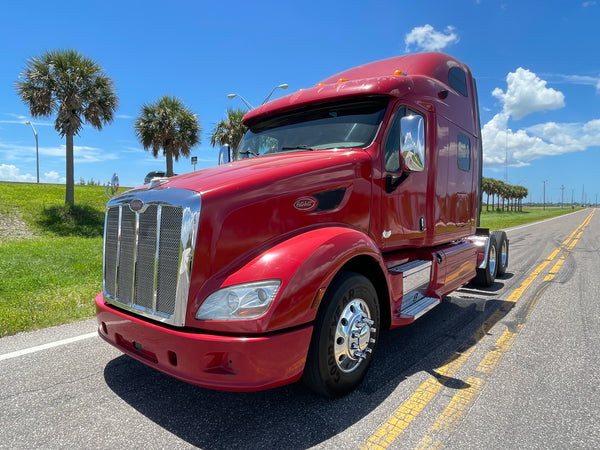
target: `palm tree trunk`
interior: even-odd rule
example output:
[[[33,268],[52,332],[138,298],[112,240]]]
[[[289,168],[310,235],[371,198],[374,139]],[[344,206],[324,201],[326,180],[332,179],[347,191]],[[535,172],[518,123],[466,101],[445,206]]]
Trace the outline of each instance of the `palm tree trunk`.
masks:
[[[70,132],[66,134],[66,185],[65,204],[72,206],[74,206],[74,154],[73,133]]]
[[[173,155],[171,151],[170,150],[166,150],[166,176],[169,177],[173,176]]]

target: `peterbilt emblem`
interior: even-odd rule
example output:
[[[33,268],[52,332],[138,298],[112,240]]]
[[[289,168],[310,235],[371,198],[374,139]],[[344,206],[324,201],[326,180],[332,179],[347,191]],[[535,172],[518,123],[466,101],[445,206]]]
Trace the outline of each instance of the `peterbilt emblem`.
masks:
[[[130,209],[134,212],[138,212],[142,210],[144,206],[144,202],[142,200],[138,199],[133,199],[129,204]]]
[[[318,202],[314,197],[306,196],[307,197],[302,197],[297,199],[294,203],[294,208],[301,211],[310,211],[316,208],[318,204]]]

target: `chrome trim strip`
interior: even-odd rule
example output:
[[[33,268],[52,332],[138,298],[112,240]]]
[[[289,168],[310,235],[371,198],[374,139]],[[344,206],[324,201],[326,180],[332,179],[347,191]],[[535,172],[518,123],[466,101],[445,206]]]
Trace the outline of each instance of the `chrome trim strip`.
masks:
[[[153,271],[153,278],[152,301],[152,313],[155,314],[157,310],[158,281],[158,274],[160,251],[161,217],[162,219],[162,206],[160,203],[157,207],[156,218],[155,250],[154,266]]]

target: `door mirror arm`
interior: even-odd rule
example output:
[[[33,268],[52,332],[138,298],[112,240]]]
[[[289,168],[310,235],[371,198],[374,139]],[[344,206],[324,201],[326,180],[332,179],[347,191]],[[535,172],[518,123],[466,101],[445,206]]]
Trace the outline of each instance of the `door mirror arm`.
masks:
[[[386,184],[385,189],[388,194],[393,192],[399,187],[401,183],[407,179],[410,173],[411,172],[404,171],[399,175],[386,175]]]

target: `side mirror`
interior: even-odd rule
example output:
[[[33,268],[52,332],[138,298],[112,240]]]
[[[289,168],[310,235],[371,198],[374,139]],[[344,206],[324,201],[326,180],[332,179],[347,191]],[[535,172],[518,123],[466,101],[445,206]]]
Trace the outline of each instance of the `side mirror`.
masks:
[[[111,179],[107,184],[105,192],[107,196],[109,199],[114,196],[117,192],[119,188],[119,181],[118,174],[114,173]]]
[[[221,165],[229,163],[231,160],[230,150],[230,146],[226,144],[226,145],[221,146],[219,152],[218,164]]]
[[[416,114],[402,117],[401,122],[400,150],[407,168],[412,172],[419,172],[424,170],[425,153],[424,136],[424,121],[422,116]]]

